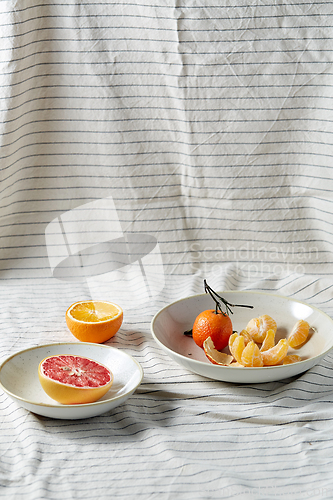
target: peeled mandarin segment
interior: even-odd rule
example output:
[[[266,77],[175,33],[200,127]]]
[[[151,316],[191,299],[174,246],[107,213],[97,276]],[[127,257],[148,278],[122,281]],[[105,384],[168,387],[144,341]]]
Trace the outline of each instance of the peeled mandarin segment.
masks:
[[[292,348],[296,348],[303,344],[304,344],[308,337],[310,328],[309,323],[303,320],[299,320],[294,326],[288,338],[288,342],[290,347]]]
[[[203,348],[206,355],[209,360],[214,364],[221,365],[225,366],[230,365],[233,360],[233,357],[223,352],[219,351],[216,349],[212,340],[209,336],[203,343]]]
[[[242,353],[241,360],[241,364],[246,367],[262,367],[263,365],[263,360],[259,348],[255,342],[253,341],[252,341],[247,344]]]
[[[302,361],[302,358],[298,355],[288,355],[284,358],[283,363],[283,365],[291,364],[297,362]]]
[[[279,364],[282,360],[286,357],[289,346],[289,345],[286,339],[281,339],[275,346],[268,350],[261,353],[263,361],[264,366],[271,366]]]
[[[256,338],[258,334],[260,327],[259,319],[257,318],[252,318],[248,323],[245,329],[246,332],[250,335],[251,339],[257,341]]]
[[[268,330],[271,329],[276,333],[277,327],[275,320],[268,315],[262,315],[258,318],[254,318],[250,321],[246,327],[246,330],[250,335],[255,342],[262,343],[265,337]]]
[[[261,326],[262,330],[266,331],[265,332],[265,333],[270,329],[272,329],[276,334],[277,329],[277,325],[274,319],[268,315],[263,315],[259,317],[259,319]]]
[[[274,334],[276,333],[277,329],[277,325],[274,319],[272,318],[268,315],[263,315],[259,317],[260,326],[260,330],[259,334],[260,338],[259,342],[263,342],[265,338],[267,333],[269,330],[273,330]]]
[[[232,355],[238,363],[241,363],[241,359],[242,353],[245,347],[245,340],[243,336],[236,333],[234,333],[229,339],[229,349]]]
[[[232,346],[235,340],[238,336],[238,333],[236,332],[232,334],[229,338],[228,344],[229,348],[229,350]]]
[[[275,333],[273,329],[269,329],[267,332],[261,347],[260,350],[261,352],[266,351],[274,347],[275,343]]]
[[[244,337],[244,340],[246,346],[250,341],[254,340],[252,338],[246,330],[247,329],[243,329],[240,333],[240,335]]]

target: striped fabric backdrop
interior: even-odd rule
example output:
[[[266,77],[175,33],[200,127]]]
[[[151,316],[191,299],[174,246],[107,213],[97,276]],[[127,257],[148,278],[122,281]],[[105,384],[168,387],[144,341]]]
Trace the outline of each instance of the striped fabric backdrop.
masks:
[[[124,310],[124,323],[115,337],[106,344],[131,354],[144,368],[143,382],[125,404],[92,419],[58,420],[30,413],[0,390],[0,498],[17,500],[128,499],[304,499],[332,498],[333,373],[331,353],[310,371],[290,379],[261,384],[233,384],[200,377],[178,364],[156,345],[149,328],[153,316],[168,303],[203,291],[204,278],[217,290],[246,290],[272,292],[310,303],[333,317],[333,1],[187,0],[131,0],[5,1],[0,2],[0,238],[1,362],[19,350],[48,343],[75,342],[65,324],[65,311],[74,301],[99,297],[119,303]],[[109,240],[120,242],[111,263],[103,260]],[[84,267],[75,265],[75,255],[84,253]]]

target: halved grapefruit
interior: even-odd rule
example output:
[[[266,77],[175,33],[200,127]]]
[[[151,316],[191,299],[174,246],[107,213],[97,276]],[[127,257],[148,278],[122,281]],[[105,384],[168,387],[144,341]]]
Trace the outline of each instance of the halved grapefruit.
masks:
[[[100,363],[91,359],[75,355],[54,355],[46,358],[41,361],[38,368],[38,376],[43,389],[54,400],[62,404],[83,404],[95,402],[103,396],[109,389],[113,382],[113,374],[107,367]]]

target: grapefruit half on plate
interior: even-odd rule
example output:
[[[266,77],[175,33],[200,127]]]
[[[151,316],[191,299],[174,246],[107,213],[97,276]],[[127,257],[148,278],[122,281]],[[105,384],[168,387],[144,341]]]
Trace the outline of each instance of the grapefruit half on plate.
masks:
[[[101,398],[110,388],[113,382],[113,374],[107,367],[100,363],[91,359],[85,357],[74,355],[55,355],[47,357],[40,362],[38,369],[38,374],[41,385],[47,395],[56,401],[62,404],[83,404],[95,402]]]

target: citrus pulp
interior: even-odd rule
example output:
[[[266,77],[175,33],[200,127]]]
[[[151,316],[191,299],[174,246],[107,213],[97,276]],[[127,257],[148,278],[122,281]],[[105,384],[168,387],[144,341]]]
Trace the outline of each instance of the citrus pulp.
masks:
[[[107,367],[96,361],[84,357],[73,355],[57,355],[50,356],[41,361],[38,368],[38,376],[43,389],[54,400],[62,404],[81,404],[94,402],[101,398],[109,389],[113,382],[113,374]]]
[[[66,322],[69,329],[74,336],[79,340],[83,342],[103,343],[113,337],[117,332],[121,326],[123,319],[123,312],[120,306],[111,302],[103,301],[94,301],[80,301],[73,304],[66,310]]]
[[[288,342],[290,347],[293,348],[297,348],[304,344],[308,338],[310,330],[310,326],[309,323],[304,320],[299,320],[294,326],[289,336],[288,337]]]

